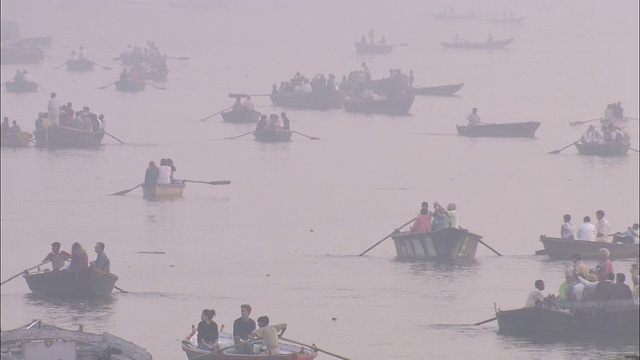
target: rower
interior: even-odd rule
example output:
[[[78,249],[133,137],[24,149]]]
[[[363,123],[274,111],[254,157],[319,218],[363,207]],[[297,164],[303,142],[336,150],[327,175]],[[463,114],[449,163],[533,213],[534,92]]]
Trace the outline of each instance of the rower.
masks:
[[[158,177],[158,168],[155,163],[154,161],[150,161],[148,167],[145,172],[145,177],[144,184],[147,185],[154,185],[157,183]]]
[[[456,205],[453,203],[448,204],[446,209],[443,207],[436,201],[434,204],[435,209],[439,212],[445,215],[446,217],[444,224],[444,228],[451,227],[458,228],[458,217],[456,209],[457,209]]]
[[[257,123],[255,131],[257,132],[262,131],[266,128],[268,121],[267,116],[263,114]]]
[[[23,73],[18,69],[17,71],[16,69],[16,73],[14,77],[14,82],[19,82],[24,81]]]
[[[530,307],[541,306],[543,301],[544,301],[545,297],[542,292],[545,288],[544,280],[536,280],[534,286],[535,284],[535,289],[530,292],[527,298],[525,307]]]
[[[242,109],[241,96],[236,96],[236,101],[233,105],[232,111],[238,111]]]
[[[43,262],[47,261],[51,261],[52,265],[52,271],[58,271],[64,267],[65,261],[70,260],[71,255],[65,251],[60,251],[61,244],[58,242],[53,242],[51,246],[52,251],[43,259]]]
[[[283,122],[283,127],[281,128],[288,130],[290,129],[290,121],[288,118],[286,113],[284,112],[282,112],[281,115]]]
[[[22,132],[20,127],[17,125],[17,121],[15,120],[13,120],[12,123],[13,124],[9,130],[10,134],[18,134]]]
[[[618,232],[614,234],[614,243],[618,242],[620,243],[631,244],[635,243],[635,239],[638,238],[640,226],[637,222],[630,227],[628,227],[624,233]]]
[[[171,169],[167,164],[167,160],[165,159],[161,159],[160,165],[158,168],[158,178],[157,183],[160,184],[171,184]]]
[[[251,333],[254,338],[259,338],[263,339],[263,341],[267,348],[262,354],[271,356],[279,354],[279,338],[283,335],[287,328],[287,324],[280,324],[269,326],[269,318],[266,316],[262,316],[257,319],[259,328],[255,330]]]
[[[473,108],[472,111],[466,118],[468,122],[468,125],[466,126],[475,126],[480,124],[484,124],[481,120],[478,114],[477,113],[478,108]]]
[[[279,117],[275,114],[271,114],[270,117],[269,127],[274,130],[279,128],[280,126]]]

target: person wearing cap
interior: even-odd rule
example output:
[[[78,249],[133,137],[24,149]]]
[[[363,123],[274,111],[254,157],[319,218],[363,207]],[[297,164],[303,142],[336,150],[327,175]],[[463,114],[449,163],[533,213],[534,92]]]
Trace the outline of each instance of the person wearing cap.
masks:
[[[51,261],[52,265],[52,270],[57,271],[63,268],[66,260],[67,261],[71,259],[71,255],[65,251],[60,251],[61,244],[58,242],[53,242],[51,246],[52,251],[43,259],[43,262]]]
[[[281,128],[288,130],[290,129],[290,121],[287,116],[285,112],[283,112],[282,111],[281,116],[283,123],[283,127]]]
[[[104,251],[105,245],[103,242],[97,242],[93,250],[97,253],[97,257],[95,261],[90,262],[90,266],[108,273],[110,273],[110,261]]]
[[[48,105],[48,109],[50,121],[50,125],[53,126],[57,126],[59,119],[59,105],[56,97],[56,93],[52,91]]]
[[[251,334],[256,328],[256,324],[254,320],[249,317],[252,309],[250,305],[246,304],[240,305],[241,311],[241,316],[234,321],[233,325],[233,329],[234,343],[239,344],[237,348],[238,353],[245,354],[253,354],[253,344],[247,343]]]
[[[443,207],[436,201],[434,204],[435,210],[446,216],[445,220],[444,227],[445,228],[449,227],[458,228],[458,215],[456,210],[457,208],[455,204],[453,203],[448,204],[446,209]]]
[[[279,339],[284,333],[288,325],[284,323],[271,326],[269,324],[269,318],[266,316],[260,316],[257,321],[259,328],[255,330],[251,333],[253,337],[262,339],[267,348],[261,355],[275,355],[279,354]]]

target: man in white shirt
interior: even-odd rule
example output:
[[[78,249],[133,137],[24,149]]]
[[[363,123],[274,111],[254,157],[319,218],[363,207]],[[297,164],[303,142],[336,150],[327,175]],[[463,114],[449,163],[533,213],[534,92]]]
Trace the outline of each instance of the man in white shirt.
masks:
[[[80,46],[77,57],[79,60],[83,60],[87,58],[87,54],[86,51],[83,46]]]
[[[52,93],[51,94],[50,99],[48,103],[48,110],[49,114],[50,122],[52,126],[56,126],[58,124],[59,116],[59,105],[56,97],[56,93],[54,92]]]
[[[573,240],[575,235],[575,229],[574,225],[569,221],[571,221],[571,217],[568,213],[563,216],[564,221],[563,225],[561,227],[561,238],[564,239],[569,239]]]
[[[586,215],[583,219],[584,223],[579,226],[576,234],[578,240],[589,241],[596,242],[596,227],[590,223],[590,217]]]
[[[160,184],[171,184],[171,170],[170,166],[167,165],[167,160],[165,159],[161,159],[160,165],[158,168],[158,178],[157,183]]]
[[[483,124],[478,114],[477,113],[477,108],[473,108],[472,111],[466,118],[468,122],[468,126],[474,126],[479,124]]]
[[[28,82],[32,82],[32,77],[30,73],[26,70],[25,71],[24,69],[23,74],[24,81]]]
[[[543,280],[536,280],[535,283],[535,289],[530,292],[527,298],[526,304],[525,307],[534,307],[538,305],[541,305],[545,297],[544,296],[542,292],[545,288],[545,284],[544,284]]]
[[[309,80],[310,79],[305,79],[304,83],[301,86],[301,92],[304,93],[308,93],[312,92],[312,88],[310,83]]]
[[[250,101],[251,97],[249,96],[248,95],[244,103],[243,104],[244,108],[248,109],[249,110],[253,110],[254,108],[254,104]]]
[[[602,242],[609,243],[613,240],[609,237],[610,231],[610,226],[609,222],[605,218],[605,214],[603,210],[599,210],[595,213],[598,220],[596,231],[596,242]]]

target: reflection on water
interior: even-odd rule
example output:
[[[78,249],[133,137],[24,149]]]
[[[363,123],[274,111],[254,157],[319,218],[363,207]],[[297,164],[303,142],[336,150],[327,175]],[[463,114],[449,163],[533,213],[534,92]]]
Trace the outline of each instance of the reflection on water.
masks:
[[[80,299],[69,299],[45,297],[30,293],[24,295],[25,305],[29,314],[33,314],[33,318],[38,318],[47,323],[62,327],[81,324],[100,324],[109,323],[117,305],[117,296],[111,296],[102,298]]]

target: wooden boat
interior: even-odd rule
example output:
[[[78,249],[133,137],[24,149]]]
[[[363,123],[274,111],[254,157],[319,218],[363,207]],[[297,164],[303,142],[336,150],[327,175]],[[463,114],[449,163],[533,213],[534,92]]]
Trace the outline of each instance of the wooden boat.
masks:
[[[37,64],[44,59],[44,52],[42,49],[33,47],[23,47],[3,46],[0,50],[0,63],[5,64]]]
[[[112,60],[120,60],[122,63],[122,65],[136,65],[140,63],[141,63],[147,59],[149,59],[149,57],[141,53],[122,53],[117,57]]]
[[[184,189],[186,185],[184,182],[176,182],[169,184],[142,184],[143,194],[143,198],[149,200],[158,200],[173,199],[182,197]]]
[[[141,81],[133,80],[119,80],[115,82],[116,91],[117,90],[123,92],[136,92],[144,90],[146,83]]]
[[[445,228],[436,231],[421,233],[398,232],[391,236],[394,241],[398,259],[403,260],[428,260],[445,261],[474,259],[476,253],[478,241],[483,237],[457,228]]]
[[[355,42],[356,52],[361,55],[382,54],[387,54],[392,52],[394,45],[382,45],[365,43],[359,42]]]
[[[535,132],[541,124],[540,122],[522,122],[520,123],[483,124],[471,126],[465,126],[457,125],[458,134],[462,136],[473,137],[535,137]]]
[[[630,147],[630,143],[611,142],[603,143],[588,143],[577,142],[575,145],[579,153],[583,155],[610,156],[622,156],[627,155],[628,151]]]
[[[460,83],[458,84],[446,85],[426,87],[415,87],[411,89],[411,93],[415,95],[441,96],[452,96],[463,87],[464,83]]]
[[[376,99],[366,99],[368,100],[360,99],[348,100],[343,103],[344,107],[347,111],[352,112],[374,113],[379,114],[402,115],[409,113],[409,111],[415,99],[414,95],[403,95],[405,96],[378,98]]]
[[[500,333],[507,335],[530,336],[543,336],[564,335],[574,331],[581,330],[574,317],[569,311],[552,309],[545,306],[536,306],[504,311],[497,309],[496,316]]]
[[[25,147],[29,146],[29,144],[32,138],[32,134],[27,132],[21,132],[16,134],[2,134],[1,137],[0,146],[5,147]]]
[[[470,42],[466,41],[460,42],[440,42],[440,45],[446,48],[459,49],[501,49],[513,42],[514,38],[509,38],[507,39],[490,41],[480,42]]]
[[[248,109],[243,107],[244,108],[223,112],[221,114],[224,122],[239,123],[254,123],[258,121],[260,117],[261,113],[252,109]]]
[[[524,17],[506,17],[504,18],[491,18],[487,20],[487,21],[491,23],[504,24],[519,24],[523,22]]]
[[[471,12],[466,14],[443,13],[430,13],[431,16],[438,19],[443,20],[475,20],[480,18],[483,16],[480,14],[476,14]]]
[[[234,347],[216,354],[210,354],[210,352],[203,350],[197,348],[197,331],[189,335],[188,339],[182,341],[182,349],[186,354],[188,359],[215,360],[313,360],[317,355],[317,351],[306,347],[284,343],[280,342],[279,350],[280,354],[276,355],[251,355],[238,353]],[[234,344],[233,335],[228,333],[219,333],[219,343],[221,349],[230,346]],[[262,350],[263,344],[261,340],[254,344],[254,354],[259,354]]]
[[[0,358],[10,360],[55,359],[100,359],[123,360],[152,360],[152,355],[145,349],[135,344],[108,333],[96,334],[84,332],[82,324],[77,331],[64,329],[43,323],[39,319],[19,328],[0,332]]]
[[[639,244],[607,243],[557,238],[541,235],[540,240],[543,244],[544,248],[551,259],[558,260],[570,260],[574,253],[580,254],[583,259],[599,259],[599,249],[605,248],[610,251],[610,260],[632,258],[638,258],[640,254]]]
[[[315,91],[308,93],[292,92],[272,94],[270,98],[274,106],[319,110],[326,110],[340,107],[346,97],[341,91],[333,90],[326,90],[324,91]]]
[[[7,82],[5,85],[8,92],[20,93],[25,92],[37,92],[38,90],[38,84],[34,82],[30,81],[10,81],[12,82]]]
[[[93,70],[95,63],[95,62],[86,59],[72,60],[68,59],[66,62],[67,69],[70,71],[88,71]]]
[[[259,131],[254,131],[253,135],[257,141],[266,142],[283,142],[290,141],[293,131],[291,130],[279,128],[275,130],[267,128],[267,129]]]
[[[558,302],[560,308],[571,313],[575,319],[576,323],[580,325],[582,331],[598,334],[603,334],[619,336],[628,336],[637,339],[639,334],[639,318],[640,320],[639,306],[631,299],[626,300],[595,301],[573,302],[568,302],[564,301]]]
[[[43,296],[73,298],[85,298],[110,296],[118,277],[113,274],[105,272],[95,268],[90,267],[81,269],[67,269],[56,271],[44,271],[33,273],[23,275],[28,286],[34,294]]]
[[[366,86],[370,86],[372,91],[377,95],[381,96],[390,97],[403,91],[408,89],[408,85],[405,78],[402,76],[394,76],[392,77],[379,79],[370,81],[358,86],[362,87]]]
[[[34,135],[36,142],[36,147],[43,148],[95,148],[101,146],[102,139],[104,138],[105,132],[101,131],[97,132],[81,130],[69,127],[61,126],[51,126],[42,130],[38,130],[34,131]]]
[[[20,46],[24,46],[40,48],[50,47],[51,43],[52,43],[53,37],[49,36],[41,36],[39,37],[21,38],[16,41],[15,44]]]

